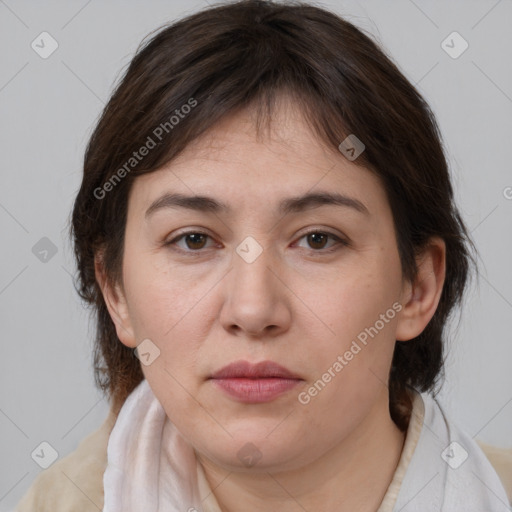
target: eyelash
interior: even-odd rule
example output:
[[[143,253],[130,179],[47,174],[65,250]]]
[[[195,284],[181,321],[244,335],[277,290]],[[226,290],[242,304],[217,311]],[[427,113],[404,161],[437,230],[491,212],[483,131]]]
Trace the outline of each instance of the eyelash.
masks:
[[[348,241],[343,239],[331,232],[322,230],[315,229],[301,235],[300,240],[312,234],[318,234],[325,235],[333,239],[337,242],[333,247],[326,249],[310,249],[310,252],[316,254],[329,254],[341,248],[339,246],[345,247],[350,245]],[[206,237],[213,238],[207,233],[196,230],[189,230],[191,231],[183,232],[171,240],[162,244],[165,246],[170,246],[174,245],[179,241],[188,235],[194,234],[208,236]],[[195,250],[191,249],[185,250],[186,249],[177,248],[177,250],[189,255],[200,256],[204,249],[199,249]]]

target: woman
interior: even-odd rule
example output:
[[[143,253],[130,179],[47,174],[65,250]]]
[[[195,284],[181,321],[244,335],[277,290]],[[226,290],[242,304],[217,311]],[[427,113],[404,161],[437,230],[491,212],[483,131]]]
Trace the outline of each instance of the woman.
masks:
[[[506,493],[500,479],[474,440],[450,420],[434,397],[443,367],[443,334],[447,318],[462,297],[472,260],[468,235],[456,207],[437,124],[426,102],[371,39],[339,16],[314,6],[246,0],[212,7],[162,29],[138,51],[100,118],[86,151],[82,184],[73,209],[72,232],[79,272],[79,292],[97,313],[96,378],[111,400],[112,412],[99,443],[106,465],[82,485],[70,478],[81,493],[54,500],[51,507],[84,510],[277,511],[508,510]],[[47,479],[44,491],[29,493],[17,510],[40,509],[55,482]]]

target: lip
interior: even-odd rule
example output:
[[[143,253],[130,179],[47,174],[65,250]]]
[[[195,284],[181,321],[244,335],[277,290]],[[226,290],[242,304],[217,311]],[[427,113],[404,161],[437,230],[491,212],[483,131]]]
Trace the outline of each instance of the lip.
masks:
[[[252,364],[247,361],[236,361],[224,367],[220,370],[214,373],[210,378],[215,385],[228,395],[238,401],[246,403],[262,403],[271,401],[290,390],[303,381],[300,377],[281,365],[271,361],[263,361],[256,364]]]
[[[244,360],[240,360],[229,364],[213,374],[210,378],[216,379],[233,378],[247,378],[251,379],[266,378],[277,378],[300,379],[300,377],[281,365],[272,361],[267,360],[254,364]]]

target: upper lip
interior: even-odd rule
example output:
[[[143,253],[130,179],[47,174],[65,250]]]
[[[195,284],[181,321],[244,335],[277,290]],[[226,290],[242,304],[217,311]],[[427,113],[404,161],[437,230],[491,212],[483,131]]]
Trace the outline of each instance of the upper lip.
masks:
[[[217,379],[228,378],[278,378],[299,379],[301,378],[286,368],[272,361],[262,361],[255,364],[242,360],[241,360],[230,363],[217,371],[209,378]]]

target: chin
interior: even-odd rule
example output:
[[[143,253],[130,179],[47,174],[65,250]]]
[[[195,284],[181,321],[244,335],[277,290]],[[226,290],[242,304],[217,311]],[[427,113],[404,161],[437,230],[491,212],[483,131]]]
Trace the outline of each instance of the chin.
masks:
[[[303,457],[303,450],[298,446],[287,446],[282,435],[276,436],[272,441],[259,429],[258,435],[252,436],[245,431],[244,435],[235,436],[226,443],[216,447],[207,446],[207,450],[202,453],[216,464],[229,471],[242,472],[265,473],[269,471],[277,471],[293,469],[301,465],[299,459]],[[288,435],[288,443],[290,438]]]

